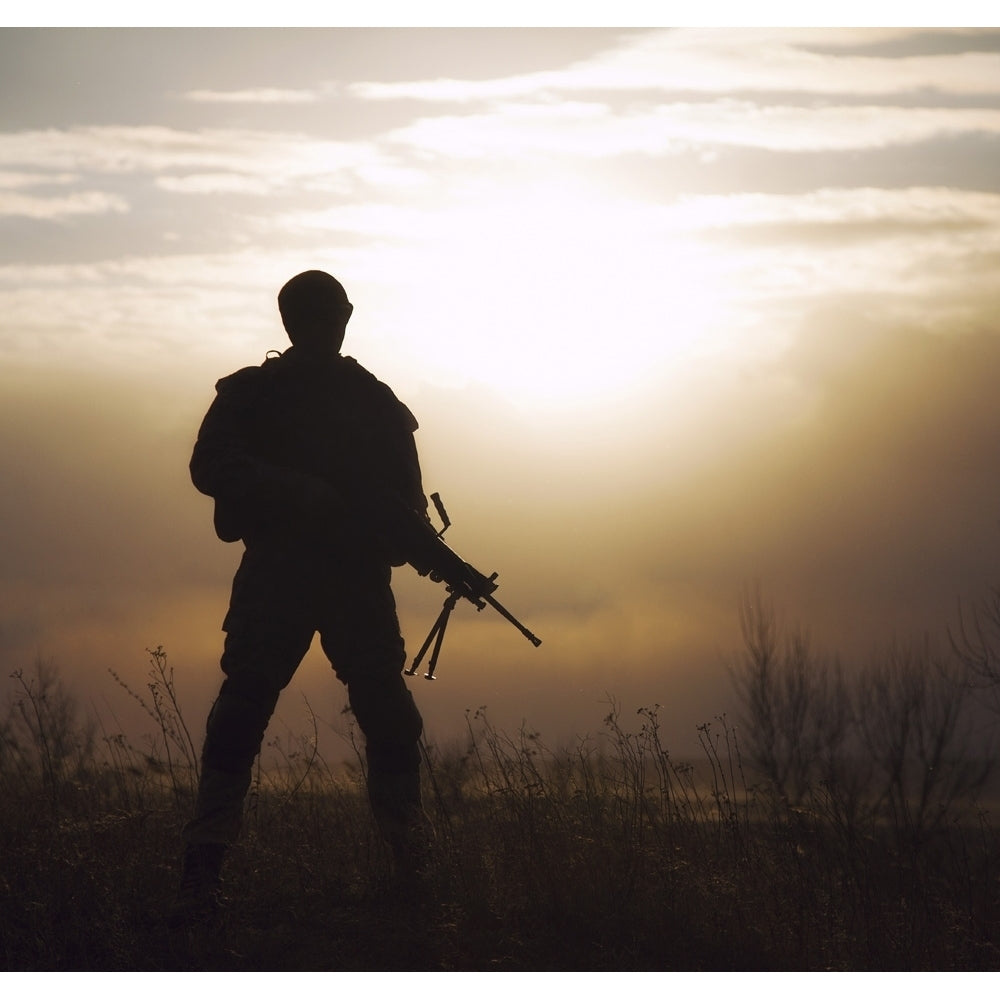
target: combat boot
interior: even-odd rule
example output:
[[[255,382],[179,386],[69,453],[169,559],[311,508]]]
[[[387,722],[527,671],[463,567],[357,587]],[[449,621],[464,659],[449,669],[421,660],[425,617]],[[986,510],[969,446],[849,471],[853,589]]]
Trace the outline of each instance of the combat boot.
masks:
[[[170,928],[177,929],[211,923],[218,915],[222,906],[222,885],[221,874],[226,845],[219,843],[190,843],[185,848],[182,873],[178,893],[168,913],[167,921]]]
[[[404,894],[419,893],[427,884],[436,836],[433,826],[421,804],[419,773],[412,772],[389,774],[369,771],[369,797],[376,824],[392,852],[396,889]]]

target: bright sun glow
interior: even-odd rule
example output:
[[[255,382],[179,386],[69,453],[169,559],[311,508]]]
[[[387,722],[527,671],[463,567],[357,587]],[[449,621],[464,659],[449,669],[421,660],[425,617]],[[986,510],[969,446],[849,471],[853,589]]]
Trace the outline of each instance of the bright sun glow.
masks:
[[[724,328],[735,268],[731,252],[701,243],[691,211],[665,207],[659,210],[569,185],[493,189],[473,204],[466,202],[427,216],[419,268],[408,272],[409,290],[396,290],[397,352],[408,350],[401,336],[419,345],[419,367],[440,381],[483,384],[522,409],[575,409],[625,396],[651,382],[664,368],[695,354],[713,350]],[[416,328],[414,314],[424,319]]]

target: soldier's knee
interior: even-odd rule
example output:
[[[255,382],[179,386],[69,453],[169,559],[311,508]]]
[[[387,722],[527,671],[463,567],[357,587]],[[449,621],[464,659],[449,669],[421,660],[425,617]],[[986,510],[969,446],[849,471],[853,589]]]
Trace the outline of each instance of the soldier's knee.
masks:
[[[227,772],[240,772],[250,768],[259,750],[266,729],[277,702],[280,688],[262,676],[249,672],[242,672],[227,677],[209,714],[202,757],[205,766]]]
[[[403,743],[387,742],[369,739],[366,742],[366,756],[369,772],[369,782],[379,783],[383,776],[393,775],[418,774],[420,767],[420,754],[418,741],[411,741]]]
[[[422,718],[413,698],[402,677],[398,673],[380,679],[364,678],[353,680],[347,685],[351,707],[369,746],[411,747],[414,751],[423,729]]]

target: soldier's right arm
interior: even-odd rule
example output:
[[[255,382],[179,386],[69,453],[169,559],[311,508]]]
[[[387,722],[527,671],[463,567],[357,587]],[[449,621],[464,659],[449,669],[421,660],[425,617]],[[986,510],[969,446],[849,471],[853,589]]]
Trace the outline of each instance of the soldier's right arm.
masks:
[[[264,404],[264,375],[259,367],[245,368],[219,381],[216,386],[217,394],[202,422],[189,466],[192,482],[199,491],[216,499],[215,526],[220,539],[233,541],[265,526],[274,527],[301,516],[329,518],[341,500],[332,486],[317,478],[280,464],[262,453],[257,431]]]
[[[261,461],[255,456],[252,441],[253,434],[254,408],[258,394],[258,369],[248,368],[220,380],[216,385],[216,396],[202,421],[190,463],[191,480],[200,492],[213,497],[255,495],[266,474]]]

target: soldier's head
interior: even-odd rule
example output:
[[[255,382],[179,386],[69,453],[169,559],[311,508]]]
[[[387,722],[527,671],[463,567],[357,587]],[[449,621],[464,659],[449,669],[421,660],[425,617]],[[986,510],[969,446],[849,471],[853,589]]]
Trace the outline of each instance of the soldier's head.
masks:
[[[278,295],[278,305],[283,324],[292,344],[306,348],[339,351],[344,339],[347,323],[354,309],[342,285],[330,274],[317,270],[310,270],[294,276],[282,287]]]

